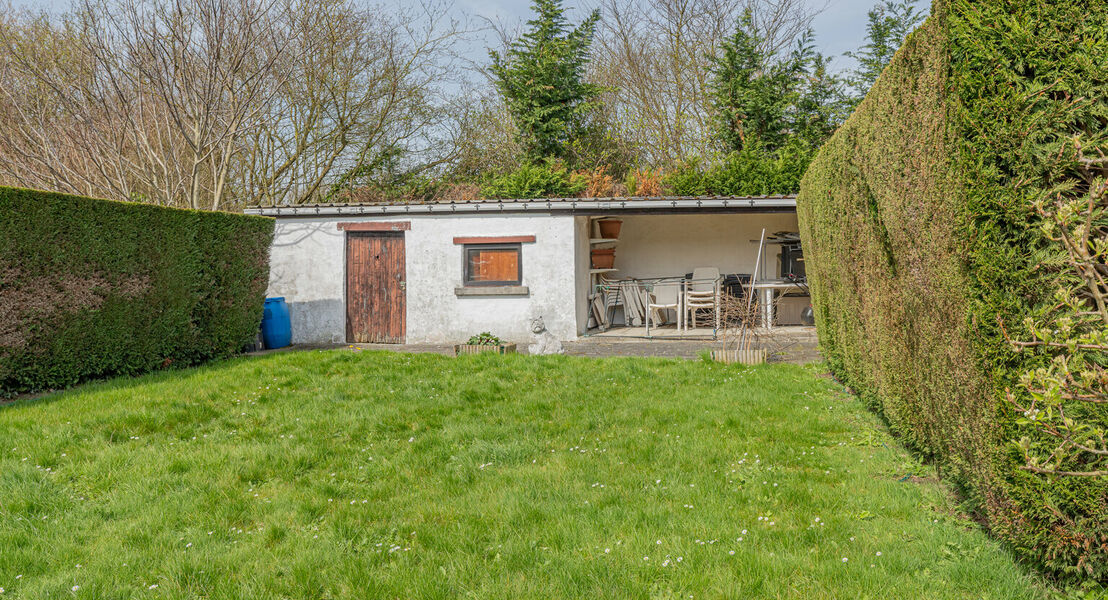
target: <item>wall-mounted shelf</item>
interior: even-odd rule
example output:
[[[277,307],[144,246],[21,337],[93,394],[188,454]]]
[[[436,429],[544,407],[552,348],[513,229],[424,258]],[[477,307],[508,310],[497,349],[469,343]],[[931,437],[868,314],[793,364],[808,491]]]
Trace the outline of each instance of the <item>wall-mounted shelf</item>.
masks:
[[[604,275],[617,272],[618,268],[589,268],[590,291],[587,295],[587,300],[589,304],[589,317],[587,325],[590,329],[594,327],[605,332],[609,327],[609,308],[606,303],[607,293],[599,290],[599,286],[605,281]],[[610,249],[617,245],[619,240],[615,238],[602,237],[597,222],[608,217],[594,216],[588,218],[588,234],[591,251],[598,251],[604,249],[606,253],[615,251]]]

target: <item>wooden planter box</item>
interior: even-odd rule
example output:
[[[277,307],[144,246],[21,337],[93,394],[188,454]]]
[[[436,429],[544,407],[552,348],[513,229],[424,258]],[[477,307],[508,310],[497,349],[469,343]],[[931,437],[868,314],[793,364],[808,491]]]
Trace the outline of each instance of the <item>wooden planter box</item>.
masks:
[[[481,345],[459,344],[454,346],[456,355],[471,354],[492,353],[503,354],[516,353],[517,344],[513,343],[497,345]]]
[[[736,350],[711,350],[711,360],[726,364],[733,364],[735,363],[753,365],[765,363],[767,358],[767,351],[764,349],[749,349],[744,351]]]

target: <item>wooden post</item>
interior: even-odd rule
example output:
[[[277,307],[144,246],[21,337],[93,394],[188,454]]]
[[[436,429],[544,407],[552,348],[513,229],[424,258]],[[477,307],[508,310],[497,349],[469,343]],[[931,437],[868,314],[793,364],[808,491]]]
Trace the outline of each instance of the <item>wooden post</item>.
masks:
[[[750,315],[749,310],[751,306],[753,294],[757,293],[754,287],[757,280],[757,276],[758,270],[761,264],[761,260],[765,238],[765,228],[763,228],[761,234],[758,252],[754,270],[751,276],[750,288],[748,292],[748,300],[746,309],[744,312],[744,321],[742,339],[740,343],[740,351],[745,351],[747,348],[747,331],[749,327],[745,320]]]

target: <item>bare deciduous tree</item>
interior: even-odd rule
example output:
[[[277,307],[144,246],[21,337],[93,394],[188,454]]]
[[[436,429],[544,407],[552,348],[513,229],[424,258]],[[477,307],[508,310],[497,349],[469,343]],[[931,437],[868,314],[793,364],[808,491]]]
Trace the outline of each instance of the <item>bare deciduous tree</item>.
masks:
[[[132,188],[125,169],[118,159],[112,159],[113,147],[123,147],[123,136],[109,115],[114,109],[107,101],[98,103],[87,96],[97,76],[94,66],[85,54],[80,31],[71,23],[53,24],[45,17],[10,11],[0,25],[0,166],[0,178],[6,183],[82,194],[130,197]]]
[[[482,91],[468,89],[456,98],[452,108],[454,128],[451,137],[456,145],[453,166],[454,175],[463,179],[477,178],[487,173],[502,173],[519,166],[524,151],[518,143],[516,126],[501,99],[491,90]]]
[[[150,0],[85,0],[57,26],[41,16],[29,31],[39,34],[31,37],[5,32],[6,62],[15,78],[45,90],[40,100],[56,109],[49,121],[41,114],[21,110],[22,98],[9,93],[6,100],[15,106],[14,139],[5,139],[17,149],[28,141],[21,155],[47,177],[35,177],[48,187],[215,210],[225,206],[229,174],[246,131],[253,127],[276,83],[285,75],[275,71],[286,45],[287,30],[279,26],[289,7],[270,0]],[[35,44],[50,38],[60,39],[67,48],[39,47]],[[71,161],[56,162],[53,157],[66,151],[78,153]]]
[[[291,76],[282,82],[273,100],[264,107],[265,117],[249,139],[247,159],[243,162],[245,193],[264,203],[299,203],[316,199],[328,182],[360,165],[370,164],[383,154],[397,152],[422,168],[432,167],[453,155],[450,146],[440,139],[448,135],[443,85],[454,81],[453,43],[465,33],[461,24],[448,16],[449,5],[426,4],[385,15],[378,11],[360,8],[345,0],[327,0],[323,2],[303,2],[293,13],[291,51],[286,57]]]
[[[749,10],[755,26],[764,38],[765,52],[773,54],[783,51],[807,30],[818,11],[812,10],[804,0],[598,0],[603,16],[595,49],[592,78],[609,89],[605,102],[612,107],[620,135],[631,141],[648,164],[656,165],[694,156],[709,156],[713,149],[710,131],[710,100],[708,94],[710,63],[708,57],[733,30],[743,12]]]
[[[444,133],[440,85],[449,79],[451,43],[462,33],[458,23],[446,17],[448,5],[426,4],[387,15],[343,0],[80,0],[73,10],[59,18],[11,12],[0,23],[0,179],[24,186],[214,210],[252,202],[298,202],[314,199],[330,180],[381,153],[395,151],[440,161],[444,145],[426,141]]]

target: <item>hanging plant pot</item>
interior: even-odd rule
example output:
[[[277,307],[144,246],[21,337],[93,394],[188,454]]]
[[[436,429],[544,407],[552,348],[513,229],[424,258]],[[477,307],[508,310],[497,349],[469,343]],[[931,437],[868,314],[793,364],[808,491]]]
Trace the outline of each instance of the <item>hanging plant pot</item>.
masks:
[[[618,239],[620,234],[622,224],[622,220],[618,219],[603,219],[598,221],[598,225],[601,238],[608,239]]]
[[[591,252],[591,258],[592,268],[597,269],[611,269],[614,265],[614,259],[615,249],[593,249]]]

